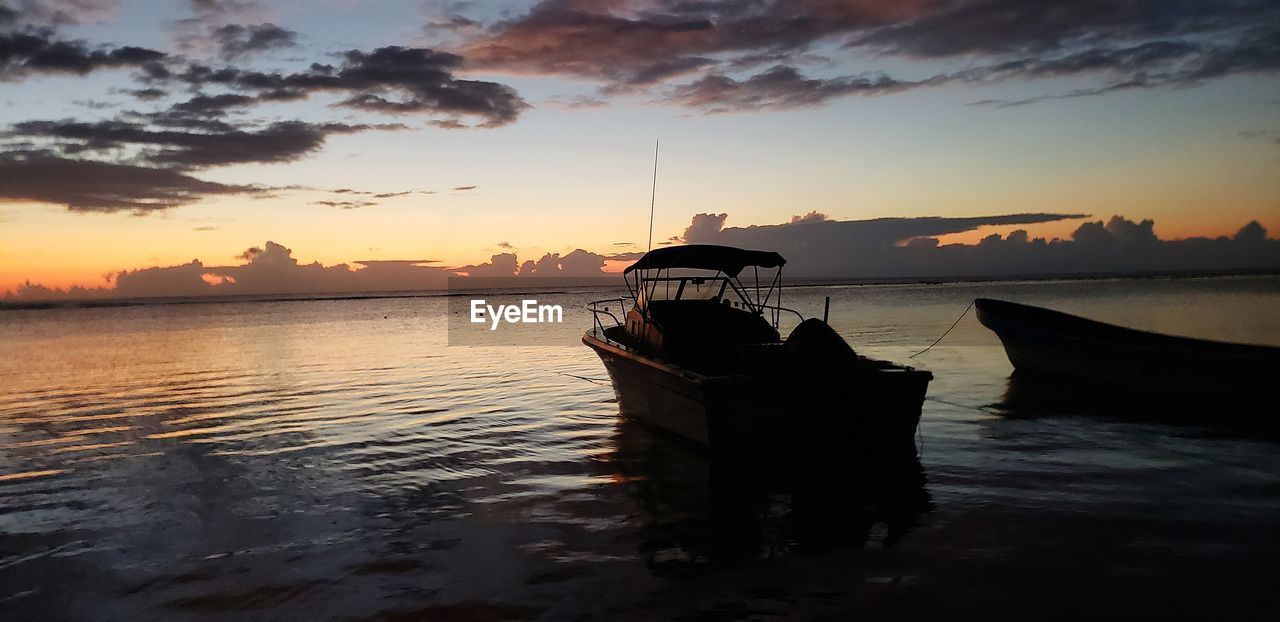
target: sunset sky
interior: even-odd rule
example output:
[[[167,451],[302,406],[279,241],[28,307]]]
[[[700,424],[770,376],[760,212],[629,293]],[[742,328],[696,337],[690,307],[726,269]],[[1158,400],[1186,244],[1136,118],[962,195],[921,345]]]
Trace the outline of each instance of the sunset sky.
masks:
[[[102,285],[109,272],[201,260],[206,265],[235,264],[238,253],[271,240],[292,248],[294,258],[330,264],[363,260],[432,259],[450,266],[481,262],[510,245],[523,259],[581,248],[604,254],[645,249],[654,140],[661,139],[654,241],[681,235],[697,212],[728,213],[727,225],[776,224],[815,210],[833,219],[1047,213],[1152,219],[1161,239],[1229,235],[1256,219],[1276,237],[1280,225],[1280,3],[1258,2],[765,1],[712,3],[611,0],[512,2],[165,0],[0,1],[0,293],[29,280],[49,286]],[[1069,219],[1017,227],[984,228],[943,239],[964,242],[1021,227],[1038,236],[1067,238],[1081,221]]]

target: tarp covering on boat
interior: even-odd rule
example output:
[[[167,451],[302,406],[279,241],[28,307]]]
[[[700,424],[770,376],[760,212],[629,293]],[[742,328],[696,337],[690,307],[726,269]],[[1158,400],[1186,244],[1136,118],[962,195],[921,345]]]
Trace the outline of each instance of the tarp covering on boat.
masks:
[[[786,260],[776,252],[768,251],[746,250],[727,246],[696,244],[662,248],[650,251],[633,264],[625,269],[624,274],[637,270],[681,268],[713,270],[717,270],[735,278],[745,267],[752,266],[767,268],[776,268],[785,264]]]

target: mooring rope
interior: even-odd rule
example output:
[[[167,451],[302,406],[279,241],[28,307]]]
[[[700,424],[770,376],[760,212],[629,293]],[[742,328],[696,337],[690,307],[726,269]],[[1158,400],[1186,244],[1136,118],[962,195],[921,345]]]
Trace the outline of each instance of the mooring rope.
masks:
[[[926,352],[939,343],[954,329],[973,306],[975,301],[971,301],[962,314],[956,320],[938,339],[923,350],[909,356],[909,359],[914,358]]]
[[[556,372],[563,375],[578,379],[583,380],[597,384],[604,385],[610,382],[606,379],[601,379],[593,378],[571,374],[564,372]]]

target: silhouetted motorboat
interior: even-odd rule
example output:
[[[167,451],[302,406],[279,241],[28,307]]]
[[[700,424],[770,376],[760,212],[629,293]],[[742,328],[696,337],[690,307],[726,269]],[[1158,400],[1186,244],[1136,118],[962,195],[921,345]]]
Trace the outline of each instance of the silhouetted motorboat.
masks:
[[[1019,373],[1064,376],[1093,381],[1114,387],[1135,387],[1231,398],[1249,398],[1271,389],[1271,385],[1280,375],[1280,348],[1266,346],[1223,342],[1160,334],[1112,325],[1034,306],[989,299],[976,299],[975,307],[979,321],[999,337],[1011,362]]]
[[[624,271],[630,297],[589,303],[596,325],[583,336],[583,342],[597,352],[609,373],[623,415],[645,422],[691,441],[714,447],[753,447],[773,445],[810,445],[819,440],[835,440],[864,458],[904,456],[914,459],[914,436],[931,373],[860,356],[823,320],[805,319],[797,312],[770,302],[781,302],[783,258],[776,253],[710,245],[688,245],[652,250]],[[783,312],[793,313],[801,320],[784,342],[777,329]],[[756,277],[753,287],[744,286],[738,276],[749,266]],[[631,306],[620,319],[609,305]],[[775,271],[765,286],[760,279],[760,269]]]

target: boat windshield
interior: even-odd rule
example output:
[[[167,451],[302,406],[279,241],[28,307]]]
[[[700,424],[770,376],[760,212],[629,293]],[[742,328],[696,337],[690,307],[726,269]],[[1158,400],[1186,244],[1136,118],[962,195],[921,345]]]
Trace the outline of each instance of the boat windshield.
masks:
[[[684,274],[666,274],[657,279],[650,280],[647,287],[641,288],[639,298],[641,302],[671,300],[708,300],[715,301],[721,299],[729,288],[729,279],[722,274],[712,275]]]
[[[650,317],[651,303],[670,301],[713,302],[766,317],[775,329],[778,325],[780,313],[786,311],[804,320],[799,312],[782,306],[782,270],[785,260],[775,252],[750,251],[729,247],[706,245],[687,245],[651,251],[626,268],[623,273],[630,300],[635,301],[634,309],[646,318]],[[706,305],[689,305],[701,308]]]

